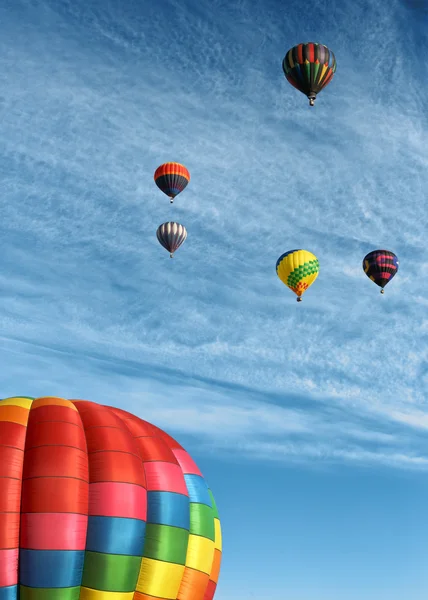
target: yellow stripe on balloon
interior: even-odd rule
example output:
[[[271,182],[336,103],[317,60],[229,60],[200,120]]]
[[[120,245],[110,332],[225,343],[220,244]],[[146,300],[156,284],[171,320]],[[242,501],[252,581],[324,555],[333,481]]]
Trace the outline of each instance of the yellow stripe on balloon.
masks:
[[[90,588],[82,587],[80,593],[79,600],[133,600],[134,592],[115,592],[103,591],[95,590]]]
[[[143,558],[142,560],[136,591],[140,592],[147,595],[168,600],[176,600],[179,590],[185,567],[184,566],[147,558]]]
[[[33,401],[33,399],[22,397],[9,397],[11,398],[6,398],[0,401],[0,406],[16,406],[28,409],[30,409]]]
[[[209,575],[210,573],[214,558],[214,541],[208,539],[197,535],[189,535],[189,539],[186,560],[186,567],[200,571]]]
[[[221,553],[222,549],[222,534],[221,527],[219,519],[215,518],[214,520],[215,534],[215,549],[219,550]]]

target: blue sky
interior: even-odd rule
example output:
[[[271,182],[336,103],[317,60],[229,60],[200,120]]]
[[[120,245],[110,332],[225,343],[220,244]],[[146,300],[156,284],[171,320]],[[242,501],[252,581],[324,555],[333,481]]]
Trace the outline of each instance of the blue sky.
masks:
[[[428,357],[427,146],[428,122],[426,118],[428,15],[421,2],[320,0],[304,5],[270,0],[136,2],[132,0],[7,0],[0,5],[0,135],[1,217],[0,326],[1,395],[51,395],[88,399],[124,408],[166,429],[191,452],[216,495],[223,527],[224,555],[216,600],[421,600],[428,595],[428,476]],[[337,74],[313,107],[283,77],[281,62],[288,48],[306,40],[323,42],[336,53]],[[306,248],[320,259],[320,275],[300,305],[275,274],[276,258],[291,248]],[[395,251],[401,268],[382,296],[361,270],[364,254],[378,247]],[[152,182],[155,168],[168,160],[183,162],[191,172],[191,183],[172,206]],[[189,236],[172,261],[155,237],[158,224],[173,219],[185,224]]]

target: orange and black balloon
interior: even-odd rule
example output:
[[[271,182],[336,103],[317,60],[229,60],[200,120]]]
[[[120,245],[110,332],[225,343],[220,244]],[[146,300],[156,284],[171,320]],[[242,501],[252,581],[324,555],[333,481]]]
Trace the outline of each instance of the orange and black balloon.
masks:
[[[154,177],[155,182],[159,189],[169,197],[171,204],[174,200],[174,198],[186,188],[190,180],[190,173],[184,165],[176,162],[168,162],[158,167],[155,172]]]
[[[313,106],[317,95],[320,91],[330,83],[336,70],[336,60],[332,51],[322,44],[314,43],[303,43],[295,46],[288,51],[283,61],[282,65],[285,76],[289,83],[308,97],[310,106]]]

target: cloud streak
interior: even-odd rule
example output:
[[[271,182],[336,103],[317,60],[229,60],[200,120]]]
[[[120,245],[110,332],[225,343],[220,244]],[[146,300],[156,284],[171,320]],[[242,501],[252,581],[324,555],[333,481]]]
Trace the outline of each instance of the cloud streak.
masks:
[[[410,10],[396,1],[377,9],[365,3],[339,3],[321,27],[301,29],[301,16],[293,12],[278,19],[276,4],[259,2],[217,3],[166,2],[164,10],[92,1],[86,4],[43,2],[39,9],[24,0],[2,10],[0,135],[4,146],[0,157],[3,267],[0,277],[1,358],[9,373],[3,381],[7,393],[19,393],[22,380],[42,394],[53,388],[62,396],[85,395],[104,396],[134,410],[184,436],[204,436],[209,447],[251,459],[340,461],[425,467],[426,458],[418,452],[419,430],[425,428],[427,383],[426,251],[427,123],[420,91],[426,67],[413,68],[419,52],[402,24]],[[281,72],[281,56],[302,37],[318,39],[319,32],[338,58],[338,74],[310,112],[305,98],[289,87]],[[300,307],[275,275],[275,261],[282,252],[295,247],[305,247],[320,257],[321,273]],[[361,270],[361,260],[369,250],[383,246],[396,251],[401,269],[383,298]],[[153,183],[153,170],[170,158],[187,164],[193,180],[171,208]],[[158,224],[173,218],[185,223],[189,237],[172,262],[157,244],[155,233]],[[120,393],[120,368],[136,372]],[[345,19],[362,24],[358,35],[343,26]],[[152,388],[150,370],[163,373]],[[197,381],[207,382],[202,395]]]

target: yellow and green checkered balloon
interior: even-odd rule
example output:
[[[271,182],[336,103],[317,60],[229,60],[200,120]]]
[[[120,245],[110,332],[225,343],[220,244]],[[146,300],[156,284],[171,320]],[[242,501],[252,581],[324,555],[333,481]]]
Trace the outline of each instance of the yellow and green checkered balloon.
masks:
[[[276,271],[278,276],[284,284],[288,286],[297,296],[297,300],[301,302],[301,297],[308,288],[314,282],[318,275],[319,271],[319,262],[316,256],[310,252],[300,249],[296,249],[287,252],[280,256],[276,264]]]

